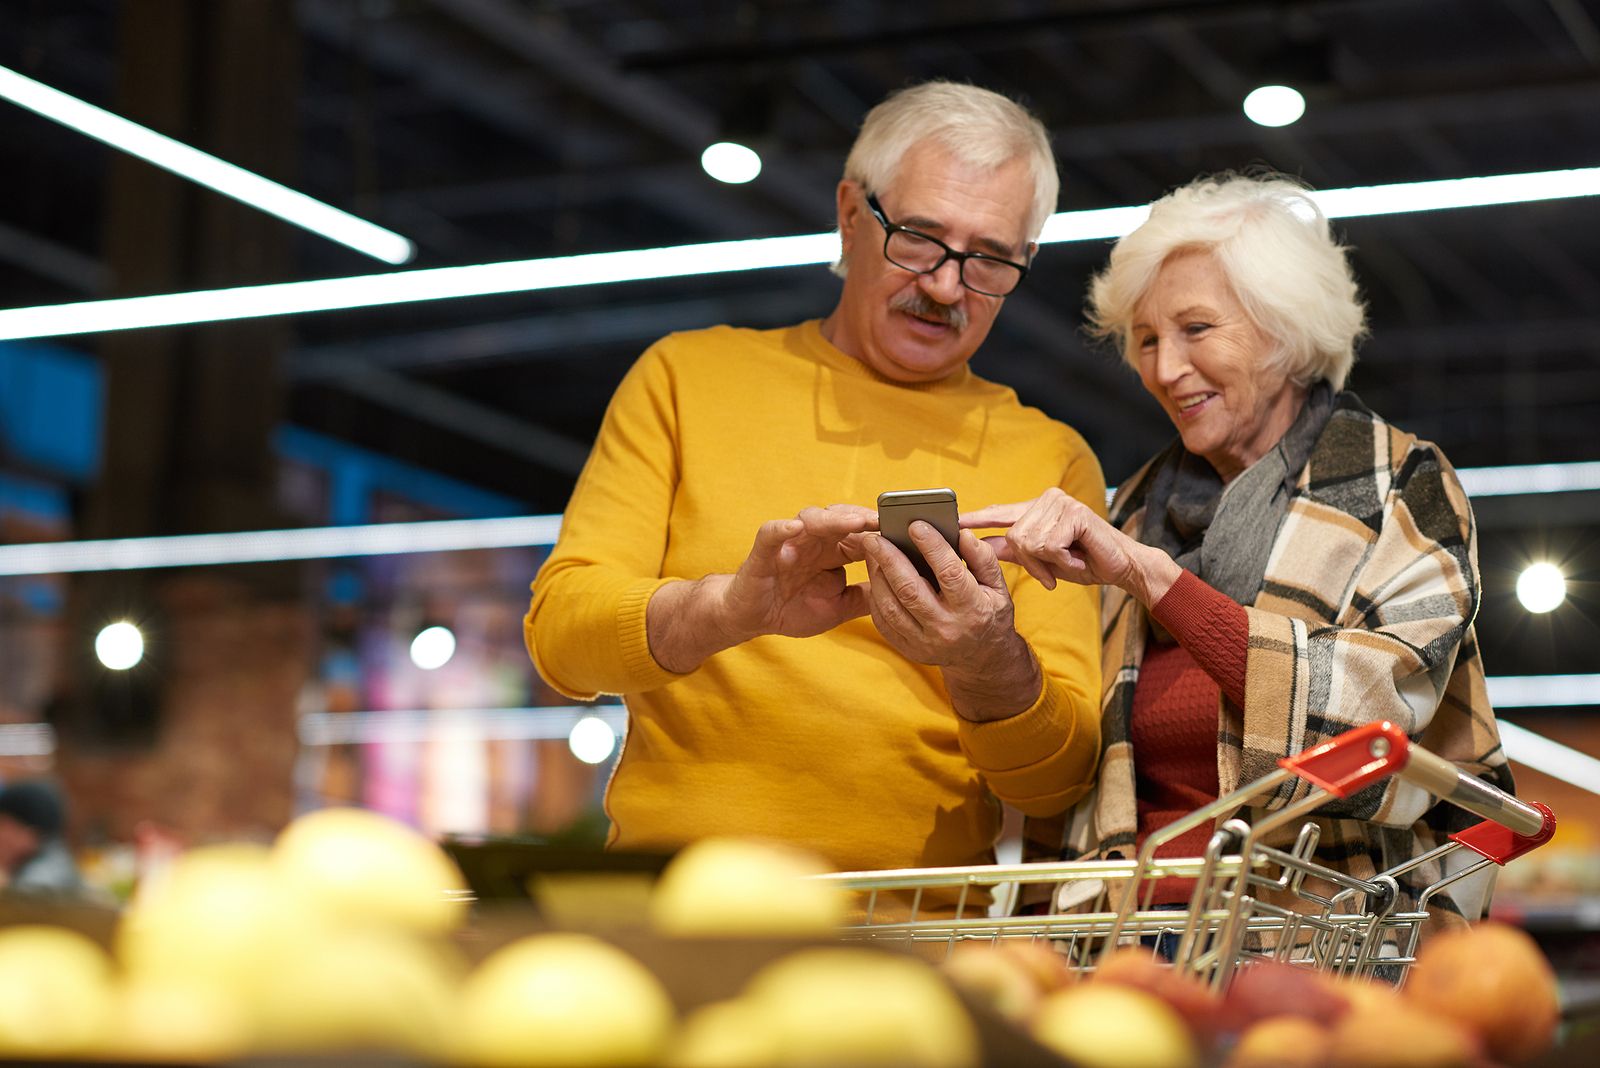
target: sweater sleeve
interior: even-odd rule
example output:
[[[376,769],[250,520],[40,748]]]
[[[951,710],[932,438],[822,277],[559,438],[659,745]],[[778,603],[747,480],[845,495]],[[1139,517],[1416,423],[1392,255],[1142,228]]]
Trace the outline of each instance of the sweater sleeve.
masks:
[[[1015,717],[983,723],[959,722],[960,745],[971,763],[984,775],[993,793],[1030,817],[1050,817],[1062,812],[1086,795],[1092,785],[1100,753],[1100,700],[1099,588],[1062,583],[1054,590],[1045,589],[1020,569],[1006,564],[1007,576],[1013,599],[1017,631],[1030,643],[1044,677],[1041,693],[1032,706]],[[1060,483],[1062,489],[1105,515],[1105,481],[1098,461],[1083,440],[1075,438],[1073,455]]]
[[[1152,610],[1152,617],[1173,636],[1236,705],[1244,706],[1249,626],[1249,617],[1245,608],[1189,571],[1185,570]]]
[[[664,351],[670,340],[653,345],[631,369],[612,398],[594,446],[565,511],[559,538],[533,583],[531,606],[524,622],[525,641],[539,673],[562,694],[587,701],[601,693],[637,692],[658,687],[679,676],[660,668],[649,652],[645,611],[654,592],[668,580],[661,576],[673,495],[678,478],[675,413],[671,370]]]

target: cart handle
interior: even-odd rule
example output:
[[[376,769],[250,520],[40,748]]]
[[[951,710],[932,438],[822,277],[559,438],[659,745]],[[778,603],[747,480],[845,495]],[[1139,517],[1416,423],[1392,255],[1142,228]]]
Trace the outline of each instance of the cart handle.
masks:
[[[1486,818],[1499,827],[1476,826],[1450,837],[1500,864],[1545,842],[1555,833],[1555,817],[1547,805],[1523,802],[1411,742],[1403,730],[1386,720],[1365,724],[1295,756],[1280,759],[1279,765],[1336,796],[1345,797],[1393,773],[1441,798]]]

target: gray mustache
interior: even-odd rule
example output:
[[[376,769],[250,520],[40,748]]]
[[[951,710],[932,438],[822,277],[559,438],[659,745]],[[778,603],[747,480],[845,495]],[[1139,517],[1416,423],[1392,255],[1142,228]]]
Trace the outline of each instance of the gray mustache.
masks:
[[[963,309],[954,305],[946,305],[929,298],[927,294],[918,290],[895,301],[892,305],[893,309],[950,326],[958,332],[967,326],[967,315]]]

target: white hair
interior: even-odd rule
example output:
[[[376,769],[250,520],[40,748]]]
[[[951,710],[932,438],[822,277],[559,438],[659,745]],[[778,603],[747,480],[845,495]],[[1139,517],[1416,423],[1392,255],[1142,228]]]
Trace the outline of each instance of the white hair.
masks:
[[[1328,220],[1303,185],[1282,175],[1249,176],[1223,173],[1201,176],[1152,204],[1148,220],[1116,243],[1106,267],[1090,283],[1088,317],[1095,335],[1114,339],[1131,366],[1138,360],[1129,339],[1133,318],[1165,262],[1175,254],[1197,250],[1211,253],[1252,322],[1275,342],[1275,351],[1268,359],[1286,371],[1291,380],[1304,387],[1324,378],[1336,389],[1342,389],[1355,359],[1355,344],[1365,332],[1365,312],[1345,249],[1334,240]]]
[[[1026,223],[1027,241],[1035,241],[1057,203],[1059,180],[1047,130],[1040,120],[1015,101],[988,89],[946,81],[931,81],[896,91],[869,111],[845,163],[844,178],[859,184],[867,193],[881,193],[893,184],[903,157],[912,146],[931,137],[965,164],[991,171],[1019,157],[1026,162],[1035,190]]]

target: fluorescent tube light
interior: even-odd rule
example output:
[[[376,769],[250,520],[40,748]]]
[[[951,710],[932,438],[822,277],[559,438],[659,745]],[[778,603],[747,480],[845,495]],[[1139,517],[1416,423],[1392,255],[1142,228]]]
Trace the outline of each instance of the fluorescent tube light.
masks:
[[[24,757],[47,756],[53,753],[56,747],[56,735],[51,725],[40,723],[0,723],[0,757]]]
[[[1457,470],[1461,483],[1469,496],[1475,498],[1493,496],[1592,491],[1600,488],[1600,462],[1577,462],[1488,467]]]
[[[626,730],[627,710],[619,705],[467,709],[374,711],[338,713],[307,713],[298,717],[297,732],[302,745],[313,746],[427,741],[442,736],[465,736],[486,740],[541,740],[568,739],[575,724],[586,718],[597,718],[607,723],[619,736]]]
[[[838,236],[830,233],[591,254],[162,295],[56,305],[0,311],[0,341],[135,328],[176,325],[601,284],[622,281],[687,276],[831,262],[838,254]]]
[[[553,544],[559,531],[561,516],[518,517],[363,525],[51,543],[35,543],[0,546],[0,576],[31,575],[263,562]]]
[[[1594,793],[1600,793],[1600,760],[1594,757],[1501,719],[1497,723],[1504,750],[1509,759]]]
[[[85,541],[0,545],[0,577],[164,567],[196,566],[503,547],[553,545],[560,528],[560,515],[382,524]],[[1600,463],[1459,469],[1458,474],[1471,495],[1532,494],[1600,489]],[[1600,688],[1600,676],[1554,676],[1506,677],[1503,691],[1490,693],[1494,704],[1511,708],[1530,687],[1549,693],[1555,679],[1588,680]],[[1539,696],[1534,705],[1553,703]]]
[[[55,336],[387,305],[401,303],[833,262],[838,253],[837,235],[829,233],[711,243],[497,263],[15,309],[0,311],[0,340]],[[1330,216],[1336,218],[1600,195],[1600,168],[1581,169],[1328,190],[1312,194]],[[1110,239],[1136,228],[1148,213],[1145,206],[1059,213],[1048,219],[1040,243]]]
[[[1600,705],[1600,674],[1551,674],[1545,675],[1491,677],[1486,680],[1490,704],[1496,708],[1546,707],[1564,707],[1590,705]]]
[[[407,238],[126,119],[0,65],[0,96],[22,107],[192,181],[324,237],[396,266],[407,262],[415,256],[415,246]]]

